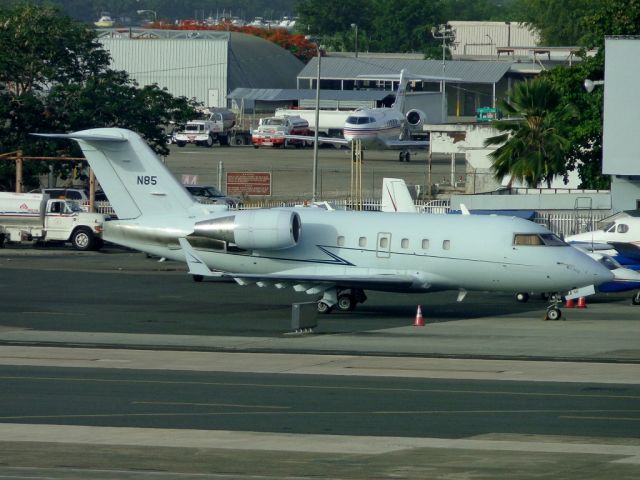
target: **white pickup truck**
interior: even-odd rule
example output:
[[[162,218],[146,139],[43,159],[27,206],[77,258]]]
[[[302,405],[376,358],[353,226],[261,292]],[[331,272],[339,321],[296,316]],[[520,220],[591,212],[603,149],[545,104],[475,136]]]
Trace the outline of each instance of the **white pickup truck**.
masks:
[[[216,142],[223,146],[229,146],[229,137],[235,124],[235,114],[229,110],[225,109],[212,109],[206,119],[188,121],[181,130],[175,133],[174,140],[179,147],[183,147],[189,143],[201,146],[211,147]]]
[[[61,241],[70,242],[77,250],[95,250],[100,249],[103,243],[102,238],[103,225],[106,220],[105,215],[84,212],[76,201],[57,199],[50,199],[49,194],[0,192],[0,246],[4,246],[5,242]]]

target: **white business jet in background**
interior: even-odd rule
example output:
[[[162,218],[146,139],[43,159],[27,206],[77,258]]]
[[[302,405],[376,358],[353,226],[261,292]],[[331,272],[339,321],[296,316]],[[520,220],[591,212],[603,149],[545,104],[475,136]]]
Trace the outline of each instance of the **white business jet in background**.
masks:
[[[391,108],[364,108],[356,110],[348,116],[343,127],[344,138],[324,137],[319,137],[317,142],[337,145],[351,145],[354,141],[359,140],[363,149],[383,150],[388,149],[401,150],[398,160],[410,162],[411,156],[408,148],[426,148],[430,144],[427,140],[411,140],[411,130],[416,131],[422,126],[426,119],[426,113],[418,109],[412,109],[405,113],[406,85],[411,80],[450,81],[461,80],[457,78],[426,76],[412,74],[403,69],[400,74],[362,75],[357,77],[364,79],[381,79],[400,80],[394,104]],[[303,140],[310,142],[316,141],[314,136],[287,135],[286,138]]]
[[[194,275],[226,275],[243,285],[287,287],[320,297],[318,311],[327,312],[334,308],[350,310],[365,299],[364,290],[405,292],[457,291],[461,300],[468,290],[515,292],[521,291],[558,292],[602,283],[613,278],[609,270],[568,245],[542,226],[517,218],[482,216],[440,215],[325,210],[320,208],[287,208],[229,211],[226,206],[199,204],[180,184],[139,135],[127,129],[101,128],[65,134],[45,134],[41,136],[71,139],[77,141],[119,218],[104,224],[105,240],[150,254],[186,262]],[[556,303],[546,313],[551,319],[561,316]]]

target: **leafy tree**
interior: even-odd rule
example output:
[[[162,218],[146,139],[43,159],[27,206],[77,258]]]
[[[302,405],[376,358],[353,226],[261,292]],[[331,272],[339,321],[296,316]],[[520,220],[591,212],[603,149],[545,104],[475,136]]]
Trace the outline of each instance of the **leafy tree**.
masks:
[[[592,11],[594,7],[604,0],[519,0],[514,7],[514,17],[528,24],[540,32],[542,46],[571,46],[580,45],[585,32],[581,21]]]
[[[574,114],[571,108],[562,104],[561,97],[549,79],[543,78],[517,83],[510,93],[510,101],[501,101],[501,108],[510,118],[495,123],[495,128],[504,133],[485,140],[485,145],[501,145],[490,156],[493,161],[492,168],[497,179],[501,179],[509,173],[513,180],[521,181],[534,188],[543,181],[549,186],[554,176],[566,173],[565,156],[569,148],[569,141],[564,135],[563,128]]]
[[[574,107],[577,117],[576,121],[568,127],[567,136],[570,142],[570,148],[567,155],[567,166],[568,170],[577,169],[581,179],[581,188],[600,189],[609,188],[611,178],[602,175],[602,163],[603,105],[604,91],[601,87],[588,94],[582,86],[585,79],[604,79],[604,41],[606,35],[636,35],[640,33],[640,0],[598,0],[589,4],[589,11],[578,15],[577,21],[583,33],[580,40],[581,44],[589,48],[597,48],[595,57],[583,57],[583,61],[569,68],[559,67],[542,74],[552,82],[561,95],[562,105]]]
[[[172,120],[182,121],[195,114],[193,103],[183,98],[176,98],[156,85],[140,88],[124,73],[108,69],[109,56],[96,39],[95,32],[82,24],[59,14],[56,9],[49,7],[38,8],[28,5],[19,6],[0,10],[0,88],[0,128],[0,153],[22,149],[26,155],[53,155],[72,152],[74,156],[80,156],[79,148],[71,143],[59,144],[35,139],[28,134],[40,132],[60,132],[90,128],[119,126],[137,131],[147,139],[158,154],[168,154],[163,128]],[[0,165],[0,185],[6,188],[14,188],[14,162],[2,161]],[[41,162],[26,162],[25,167],[25,182],[37,186],[35,176],[44,173],[48,167]],[[54,168],[63,178],[72,172],[72,166],[56,162]]]

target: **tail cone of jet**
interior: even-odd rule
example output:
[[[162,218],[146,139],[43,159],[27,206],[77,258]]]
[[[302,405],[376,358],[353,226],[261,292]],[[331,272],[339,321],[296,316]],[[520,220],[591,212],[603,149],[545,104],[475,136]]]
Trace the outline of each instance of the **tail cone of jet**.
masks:
[[[587,308],[586,299],[585,297],[579,297],[576,307],[577,308]]]
[[[575,307],[575,303],[573,299],[566,299],[565,306],[565,308],[573,308]]]
[[[418,305],[415,320],[413,326],[421,326],[419,327],[425,326],[425,322],[422,315],[421,307],[422,306]]]

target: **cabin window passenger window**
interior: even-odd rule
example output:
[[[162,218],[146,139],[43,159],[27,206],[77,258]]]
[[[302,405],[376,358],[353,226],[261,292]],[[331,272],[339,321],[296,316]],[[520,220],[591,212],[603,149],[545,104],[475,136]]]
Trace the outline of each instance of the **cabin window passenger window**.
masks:
[[[620,233],[627,233],[628,231],[628,225],[624,224],[619,224],[617,228],[617,232]]]
[[[360,248],[361,247],[366,247],[367,241],[366,242],[366,237],[360,237],[358,243]]]
[[[380,248],[384,249],[388,248],[388,241],[389,241],[388,237],[381,237],[380,240],[379,244]]]
[[[423,239],[422,242],[422,249],[424,250],[428,250],[429,248],[429,240],[427,239]]]
[[[341,247],[343,247],[345,243],[345,237],[343,236],[338,236],[337,239],[337,245]]]
[[[401,241],[401,248],[406,249],[409,247],[409,240],[407,238],[403,238]]]
[[[444,240],[442,246],[443,249],[445,250],[449,250],[450,248],[450,240]]]

